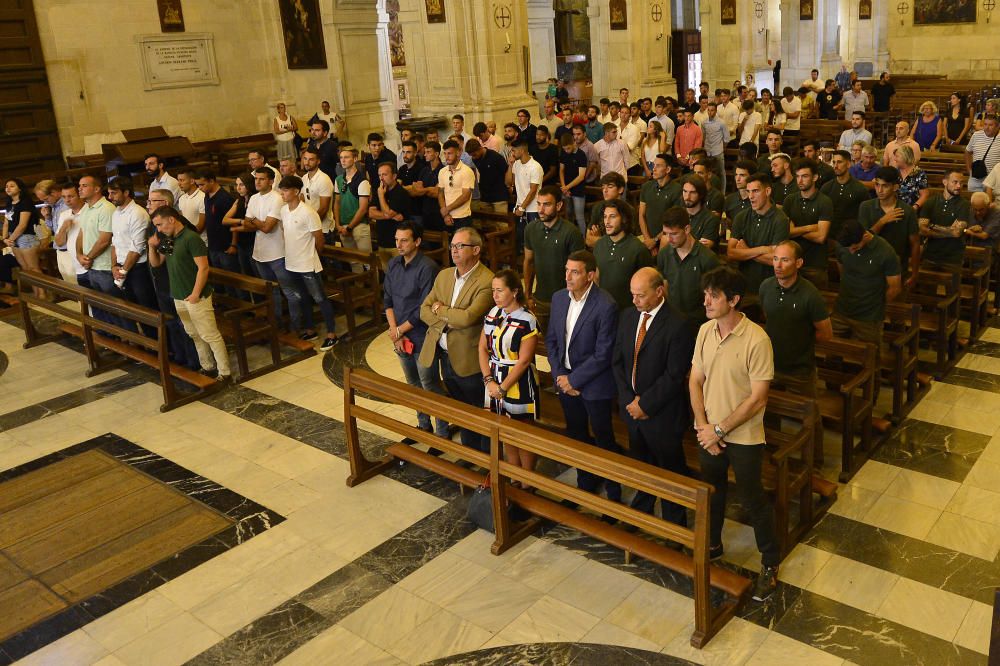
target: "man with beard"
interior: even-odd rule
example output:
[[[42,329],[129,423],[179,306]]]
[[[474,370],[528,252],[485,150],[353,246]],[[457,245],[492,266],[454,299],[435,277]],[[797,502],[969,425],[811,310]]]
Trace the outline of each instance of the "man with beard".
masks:
[[[942,181],[943,193],[932,196],[924,207],[920,209],[918,220],[921,235],[927,238],[923,251],[922,260],[931,264],[935,264],[950,271],[960,271],[964,255],[965,239],[965,231],[972,216],[969,202],[961,197],[964,174],[953,169],[945,175]]]
[[[319,119],[310,124],[308,148],[319,156],[319,169],[329,177],[331,182],[337,178],[339,164],[339,145],[337,139],[329,137],[330,126],[325,120]]]
[[[144,156],[144,166],[146,174],[150,181],[149,188],[149,192],[159,189],[168,189],[174,196],[174,200],[178,201],[181,195],[181,189],[177,180],[166,171],[166,165],[156,153],[150,153]]]
[[[831,199],[833,206],[833,214],[830,237],[835,238],[839,236],[839,232],[844,222],[849,219],[858,219],[860,205],[871,198],[870,192],[865,185],[854,178],[850,171],[850,154],[846,151],[839,150],[834,152],[832,159],[832,165],[834,172],[834,179],[821,186],[821,192]]]
[[[605,235],[598,239],[594,247],[594,254],[597,261],[600,286],[612,295],[621,310],[627,307],[631,304],[630,281],[637,270],[643,267],[654,265],[652,255],[639,239],[631,233],[632,215],[630,208],[625,208],[619,200],[604,201],[603,215]]]
[[[538,217],[527,225],[524,236],[525,242],[523,272],[525,296],[529,309],[537,316],[540,330],[545,333],[552,296],[564,283],[566,261],[571,253],[585,248],[583,237],[577,227],[562,217],[564,202],[562,192],[557,186],[545,186],[537,194]]]
[[[851,123],[851,128],[843,131],[838,142],[838,148],[849,151],[856,141],[861,141],[867,144],[872,144],[872,133],[864,128],[865,112],[861,111],[855,111],[849,116]]]
[[[655,255],[659,250],[663,233],[662,220],[664,212],[681,202],[681,188],[676,179],[671,177],[676,164],[671,156],[666,154],[658,154],[653,162],[652,179],[645,182],[640,188],[638,213],[639,227],[644,244]]]
[[[791,160],[788,155],[783,153],[776,156],[772,159],[770,168],[772,195],[771,196],[772,202],[779,207],[783,206],[785,199],[790,195],[795,192],[797,188],[793,171],[791,169]]]
[[[733,224],[731,236],[728,241],[727,256],[729,260],[739,262],[739,269],[745,278],[747,293],[755,295],[761,282],[773,273],[772,252],[776,244],[789,238],[789,222],[787,216],[771,202],[771,187],[763,174],[752,174],[747,182],[747,192],[750,200],[751,208],[738,214]]]
[[[682,202],[688,214],[692,234],[706,249],[713,250],[719,241],[719,226],[720,218],[704,205],[707,194],[707,187],[703,179],[696,175],[689,175],[683,179],[681,188]]]

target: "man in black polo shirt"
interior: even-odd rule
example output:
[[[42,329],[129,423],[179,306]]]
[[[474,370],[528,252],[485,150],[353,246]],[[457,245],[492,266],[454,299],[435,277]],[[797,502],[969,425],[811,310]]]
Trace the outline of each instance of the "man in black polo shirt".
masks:
[[[857,220],[848,220],[843,226],[836,248],[836,257],[840,266],[841,284],[832,317],[833,332],[836,337],[853,339],[874,344],[876,348],[876,368],[880,367],[880,355],[886,303],[895,299],[902,289],[899,258],[888,242],[864,229]],[[880,382],[876,382],[877,393]]]
[[[802,249],[797,242],[789,240],[778,243],[773,253],[773,265],[774,275],[761,283],[758,293],[762,310],[766,317],[766,331],[771,339],[774,352],[775,377],[772,386],[777,385],[810,398],[815,398],[816,381],[815,342],[831,339],[833,334],[831,321],[824,298],[816,287],[800,273],[803,263]]]
[[[560,159],[559,148],[550,141],[551,133],[546,125],[538,125],[536,129],[536,142],[529,147],[530,154],[541,166],[543,170],[543,176],[542,187],[559,183],[559,169]]]
[[[896,92],[890,81],[890,74],[887,72],[882,72],[878,82],[873,85],[871,90],[873,99],[873,108],[875,112],[888,112],[890,109],[891,98]]]
[[[739,262],[739,269],[747,281],[747,296],[755,295],[761,282],[773,274],[772,249],[780,242],[788,239],[790,230],[788,218],[782,211],[772,204],[770,184],[762,174],[754,174],[747,180],[747,192],[751,204],[751,208],[738,214],[733,224],[731,236],[728,241],[727,254],[729,260]]]
[[[240,273],[237,238],[238,234],[234,229],[223,224],[223,219],[232,207],[234,200],[231,194],[217,183],[215,173],[207,169],[198,172],[195,182],[197,187],[205,194],[205,231],[207,235],[208,256],[211,266],[234,272]]]
[[[586,218],[585,209],[586,199],[585,182],[588,171],[588,159],[586,153],[577,146],[573,133],[564,133],[559,141],[561,146],[559,172],[559,184],[564,197],[568,197],[567,202],[572,208],[573,217],[583,236],[586,234]]]
[[[765,174],[771,174],[771,161],[773,157],[779,154],[783,154],[781,151],[783,140],[780,130],[771,128],[767,133],[765,142],[768,149],[768,153],[757,158],[757,172]]]
[[[708,249],[713,250],[719,242],[719,234],[720,218],[704,205],[708,191],[704,179],[696,174],[691,174],[682,178],[681,191],[682,203],[688,214],[692,235],[703,245]]]
[[[676,167],[676,163],[670,154],[658,154],[654,159],[651,179],[646,182],[640,187],[638,216],[639,228],[645,245],[653,254],[657,253],[662,245],[663,228],[662,218],[666,210],[682,204],[681,185],[672,175]]]
[[[370,183],[378,183],[378,165],[385,162],[397,163],[397,157],[394,152],[385,147],[384,138],[381,134],[375,133],[370,133],[367,137],[369,152],[364,155],[364,169]]]
[[[834,79],[828,79],[824,90],[817,94],[817,103],[821,119],[836,120],[838,115],[838,111],[842,98],[841,92],[837,88]]]
[[[438,201],[439,191],[439,173],[443,167],[440,157],[441,145],[435,141],[428,141],[424,148],[425,166],[421,172],[418,180],[414,182],[411,195],[422,197],[421,208],[424,228],[433,231],[444,231],[444,222],[440,212],[440,206]]]
[[[922,256],[923,261],[933,264],[951,271],[960,270],[964,255],[965,241],[965,231],[972,216],[969,202],[961,197],[964,174],[954,170],[945,174],[942,182],[944,190],[941,194],[933,196],[920,211],[918,221],[921,235],[927,237]]]
[[[419,181],[420,175],[426,164],[422,156],[419,156],[416,141],[408,140],[402,143],[400,157],[402,164],[398,167],[397,180],[412,198],[417,197],[412,202],[409,220],[423,225],[422,205],[423,206],[422,198],[417,194],[415,184]]]
[[[544,331],[547,324],[552,294],[565,286],[565,268],[569,255],[576,251],[585,249],[583,237],[577,226],[562,218],[564,206],[562,191],[556,186],[547,186],[540,189],[537,196],[538,208],[538,217],[526,225],[523,270],[525,294],[529,307],[538,319],[540,330]]]
[[[831,199],[833,206],[833,216],[829,237],[837,238],[844,222],[849,219],[858,219],[860,205],[871,198],[869,190],[850,174],[851,156],[847,151],[839,150],[834,152],[832,159],[832,166],[835,178],[821,187],[821,192]]]
[[[772,202],[779,207],[782,207],[787,197],[797,191],[797,187],[794,173],[791,167],[791,158],[786,154],[782,153],[772,158],[770,173],[772,177],[771,182],[772,193],[771,198]]]
[[[663,226],[661,248],[657,256],[657,267],[666,279],[668,284],[668,302],[684,314],[692,325],[694,333],[707,319],[704,304],[704,292],[701,286],[702,275],[721,265],[718,256],[695,238],[691,231],[690,219],[686,210],[678,205],[666,210],[662,216]]]
[[[835,178],[835,173],[831,166],[821,159],[820,150],[820,141],[812,139],[802,143],[802,157],[811,160],[816,163],[818,176],[817,187],[821,190],[824,185]]]
[[[509,208],[509,192],[505,180],[508,167],[507,161],[498,153],[483,146],[479,139],[471,139],[466,144],[465,148],[472,159],[478,173],[480,198],[472,202],[473,211],[485,211],[506,214]]]
[[[368,211],[369,218],[375,223],[375,233],[378,246],[378,254],[383,271],[387,271],[389,261],[399,254],[395,247],[395,234],[399,223],[410,218],[412,203],[410,193],[398,182],[396,164],[387,162],[378,165],[379,184],[372,199],[372,205]]]
[[[309,148],[319,156],[319,169],[333,180],[337,177],[337,168],[339,164],[339,146],[336,138],[330,138],[329,133],[330,128],[328,122],[319,118],[310,124],[310,139],[308,143]]]
[[[918,274],[920,262],[920,239],[918,222],[915,211],[904,201],[897,197],[900,175],[896,167],[879,167],[874,180],[877,199],[869,199],[861,204],[858,214],[858,220],[865,229],[885,239],[895,251],[900,260],[903,272],[907,274],[906,285],[912,288]]]
[[[790,195],[784,200],[783,211],[790,221],[790,237],[797,240],[801,247],[802,262],[802,273],[818,288],[825,289],[828,283],[827,258],[828,254],[827,243],[833,212],[833,206],[831,200],[817,189],[818,174],[816,164],[811,160],[804,159],[796,161],[793,167],[798,191]]]

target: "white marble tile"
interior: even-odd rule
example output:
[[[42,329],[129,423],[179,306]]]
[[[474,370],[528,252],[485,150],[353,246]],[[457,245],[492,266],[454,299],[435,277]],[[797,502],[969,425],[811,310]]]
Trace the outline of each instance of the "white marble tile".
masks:
[[[693,616],[693,600],[666,589],[644,581],[620,604],[608,614],[605,620],[654,643],[661,648],[686,627]]]
[[[870,510],[865,514],[863,521],[869,524],[917,539],[924,539],[941,514],[941,510],[883,494],[873,504]]]
[[[88,666],[108,656],[108,650],[102,645],[81,630],[77,630],[41,648],[16,663],[20,666]]]
[[[805,588],[810,591],[859,609],[873,613],[883,602],[900,576],[832,553],[829,560]]]
[[[358,636],[383,649],[389,649],[399,640],[400,636],[407,634],[421,624],[440,612],[440,607],[396,586],[387,590],[342,620],[339,624]]]
[[[184,613],[147,633],[138,637],[115,652],[115,656],[130,666],[171,666],[182,663],[204,651],[222,639],[221,635],[206,626],[190,614]]]
[[[859,486],[864,489],[880,493],[885,491],[898,474],[902,468],[872,460],[868,460],[849,482],[849,485]]]
[[[1000,527],[951,512],[945,510],[925,538],[926,541],[977,557],[991,562],[995,560],[1000,549]]]
[[[331,657],[335,655],[338,664],[374,666],[394,666],[402,662],[341,626],[337,625],[324,632],[278,662],[282,666],[314,666],[331,663]]]
[[[600,618],[605,617],[640,585],[640,579],[601,563],[588,560],[547,593],[553,597]]]
[[[618,626],[605,621],[600,621],[580,639],[580,643],[590,643],[606,645],[613,645],[649,651],[655,651],[659,648],[656,644],[626,630]]]
[[[861,520],[875,502],[879,498],[881,493],[851,483],[838,488],[837,498],[829,510],[831,513],[855,520]]]
[[[715,636],[701,650],[690,646],[690,637],[694,630],[693,621],[662,649],[662,653],[709,666],[737,666],[747,661],[771,633],[765,628],[740,618],[731,618],[719,633]]]
[[[398,587],[412,592],[418,596],[438,605],[445,605],[466,594],[473,593],[479,582],[489,574],[490,570],[447,550],[409,575],[398,583]]]
[[[936,509],[944,509],[949,503],[961,484],[950,480],[902,468],[899,473],[886,489],[885,494],[901,499],[920,504]]]
[[[461,540],[448,551],[456,554],[492,571],[498,570],[517,555],[537,541],[535,537],[529,536],[500,555],[493,555],[490,550],[495,539],[495,535],[484,530],[480,529]]]
[[[973,601],[971,606],[956,634],[954,643],[983,654],[988,654],[992,621],[992,608],[985,604]]]
[[[950,411],[953,405],[932,401],[921,401],[908,413],[908,418],[922,421],[930,423],[944,425]]]
[[[93,663],[92,666],[127,666],[127,664],[114,654],[110,654]]]
[[[433,660],[476,650],[493,637],[490,632],[441,609],[430,618],[403,636],[388,651],[407,664],[422,664]]]
[[[271,489],[258,493],[259,502],[283,516],[287,517],[304,507],[321,499],[320,493],[294,480],[288,480]]]
[[[997,491],[1000,487],[1000,462],[996,462],[988,459],[978,458],[964,480],[964,484],[985,490],[992,491]]]
[[[528,608],[501,631],[500,636],[517,643],[556,642],[577,642],[599,622],[599,618],[551,597],[544,596]]]
[[[772,666],[776,664],[809,664],[809,666],[841,666],[843,659],[773,631],[763,642],[746,663],[749,666]]]
[[[831,558],[831,553],[799,542],[781,564],[778,579],[805,589]]]
[[[466,620],[491,632],[499,632],[541,597],[542,593],[502,574],[492,572],[481,580],[475,587],[475,594],[466,594],[451,600],[444,604],[444,608]]]
[[[214,596],[191,608],[190,613],[214,631],[224,636],[232,633],[273,609],[291,596],[278,589],[272,580],[262,575],[252,575],[223,590]]]
[[[252,576],[266,581],[287,599],[296,595],[343,567],[347,562],[321,546],[313,543],[308,543],[300,548],[278,558],[256,571]]]
[[[1000,414],[981,410],[973,406],[966,406],[956,405],[951,408],[946,417],[939,423],[943,425],[991,436],[997,433],[1000,428]],[[996,359],[999,363],[1000,359]]]
[[[497,570],[505,575],[542,592],[548,592],[588,560],[584,557],[572,552],[565,548],[539,540],[515,555]]]
[[[184,610],[162,594],[157,590],[153,590],[86,625],[82,630],[109,651],[113,652],[140,636],[183,614]]]
[[[899,578],[890,592],[877,611],[877,615],[950,642],[953,640],[972,603],[970,599],[905,578]]]

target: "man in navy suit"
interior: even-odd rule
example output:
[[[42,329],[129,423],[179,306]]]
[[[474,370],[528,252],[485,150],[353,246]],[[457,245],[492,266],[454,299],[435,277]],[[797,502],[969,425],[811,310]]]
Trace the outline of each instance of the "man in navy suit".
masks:
[[[682,444],[683,433],[692,423],[687,382],[694,346],[693,332],[685,317],[665,300],[666,286],[662,275],[653,267],[643,267],[632,276],[630,287],[634,308],[628,308],[621,315],[612,365],[623,419],[628,426],[630,454],[639,460],[679,474],[688,475]],[[677,504],[664,502],[661,508],[664,519],[686,526],[686,511]],[[632,507],[649,513],[653,513],[656,497],[640,491],[632,501]]]
[[[612,296],[594,283],[597,269],[595,256],[587,250],[577,250],[567,258],[565,276],[567,288],[556,292],[552,296],[550,317],[546,335],[546,346],[551,372],[565,417],[568,437],[614,452],[621,452],[613,434],[612,415],[615,386],[610,370],[618,318],[618,309]],[[596,493],[604,480],[608,500],[621,501],[620,483],[606,480],[582,469],[577,471],[577,484],[580,489]]]

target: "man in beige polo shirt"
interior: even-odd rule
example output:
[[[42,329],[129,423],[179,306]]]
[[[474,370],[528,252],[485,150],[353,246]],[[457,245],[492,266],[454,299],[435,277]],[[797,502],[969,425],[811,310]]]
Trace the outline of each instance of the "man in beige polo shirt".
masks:
[[[700,451],[699,459],[703,479],[714,487],[711,503],[710,532],[710,556],[714,561],[723,555],[721,539],[728,482],[728,468],[732,464],[738,490],[742,496],[762,559],[763,568],[754,586],[753,599],[760,601],[767,599],[775,589],[780,555],[775,535],[773,510],[764,492],[761,475],[765,436],[763,420],[770,380],[774,377],[773,352],[770,340],[763,328],[749,320],[737,307],[741,304],[747,283],[742,274],[729,267],[720,267],[705,274],[702,279],[708,321],[701,326],[697,337],[690,376],[689,388]]]

